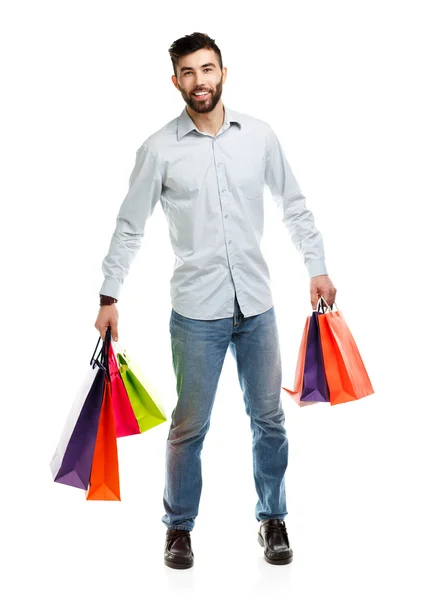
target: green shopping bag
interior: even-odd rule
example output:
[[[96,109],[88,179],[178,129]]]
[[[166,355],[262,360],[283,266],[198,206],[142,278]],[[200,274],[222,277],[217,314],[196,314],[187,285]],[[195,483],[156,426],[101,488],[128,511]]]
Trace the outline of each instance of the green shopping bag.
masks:
[[[120,373],[141,433],[142,433],[166,421],[167,420],[164,409],[158,401],[153,399],[144,386],[140,381],[146,379],[138,367],[133,361],[129,359],[124,349],[122,352],[117,351],[115,352],[117,359]],[[114,340],[111,344],[115,344]]]

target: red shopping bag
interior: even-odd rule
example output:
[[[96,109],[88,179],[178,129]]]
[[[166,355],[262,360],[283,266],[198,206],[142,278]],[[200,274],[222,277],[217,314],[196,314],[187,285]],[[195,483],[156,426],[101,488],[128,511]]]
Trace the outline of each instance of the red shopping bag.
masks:
[[[111,384],[111,394],[115,421],[116,429],[116,437],[122,437],[141,433],[138,423],[131,404],[122,378],[119,369],[116,356],[111,342],[108,351],[108,362]]]
[[[374,393],[372,385],[355,341],[342,313],[338,309],[336,304],[337,310],[318,315],[318,319],[323,357],[324,369],[330,394],[330,401],[332,405],[359,399]]]
[[[118,457],[116,431],[111,394],[111,384],[106,376],[104,384],[104,388],[103,401],[101,410],[89,484],[89,488],[86,497],[87,500],[121,500],[120,495],[120,489]]]

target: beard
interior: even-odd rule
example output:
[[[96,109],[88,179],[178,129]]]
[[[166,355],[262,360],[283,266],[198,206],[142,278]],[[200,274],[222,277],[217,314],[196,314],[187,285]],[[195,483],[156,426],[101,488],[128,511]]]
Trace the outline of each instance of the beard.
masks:
[[[223,83],[222,85],[222,78],[214,90],[206,88],[209,92],[207,99],[203,100],[194,96],[193,93],[187,93],[184,89],[179,86],[179,90],[183,98],[186,103],[192,110],[202,114],[210,112],[213,110],[219,101],[222,95],[222,91]]]

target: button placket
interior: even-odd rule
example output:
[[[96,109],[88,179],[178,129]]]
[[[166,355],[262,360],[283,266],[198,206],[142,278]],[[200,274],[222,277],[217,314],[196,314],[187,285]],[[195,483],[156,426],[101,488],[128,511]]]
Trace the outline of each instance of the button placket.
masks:
[[[221,209],[223,213],[225,207],[224,202],[224,195],[227,191],[226,184],[224,176],[223,167],[223,162],[215,156],[215,149],[214,138],[213,141],[213,151],[217,167],[216,173],[217,177],[218,187],[220,191],[221,205]],[[229,267],[232,272],[235,267],[231,264],[232,260],[231,253],[228,251]],[[224,234],[226,241],[229,234],[227,230],[227,226],[223,226]],[[224,219],[228,219],[229,213],[224,213]],[[232,241],[231,239],[226,243],[232,247]]]

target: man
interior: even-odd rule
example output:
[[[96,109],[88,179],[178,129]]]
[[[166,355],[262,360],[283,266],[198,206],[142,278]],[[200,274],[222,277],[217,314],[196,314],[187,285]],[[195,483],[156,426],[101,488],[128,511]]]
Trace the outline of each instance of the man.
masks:
[[[166,475],[163,501],[165,510],[162,520],[167,528],[164,555],[165,565],[174,568],[190,568],[194,559],[190,536],[198,510],[202,486],[201,453],[226,352],[229,347],[237,363],[239,380],[253,435],[253,471],[258,499],[254,515],[259,523],[258,541],[264,548],[264,559],[273,564],[289,564],[293,557],[284,520],[286,516],[285,472],[288,462],[288,445],[281,402],[281,367],[279,343],[268,269],[259,245],[263,224],[263,189],[266,184],[284,215],[283,219],[294,243],[302,255],[310,277],[311,304],[314,310],[321,294],[331,306],[335,300],[336,290],[327,274],[322,238],[276,136],[267,122],[227,108],[222,101],[222,88],[227,75],[218,46],[205,34],[195,33],[175,41],[169,50],[174,72],[171,80],[187,104],[181,114],[145,140],[137,152],[136,162],[129,181],[129,190],[121,206],[108,253],[101,264],[105,278],[100,291],[101,306],[95,325],[103,338],[110,324],[114,340],[118,337],[116,303],[122,284],[143,237],[145,225],[159,199],[167,219],[176,260],[171,282],[171,301],[170,334],[178,400],[172,414],[166,449]]]

